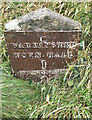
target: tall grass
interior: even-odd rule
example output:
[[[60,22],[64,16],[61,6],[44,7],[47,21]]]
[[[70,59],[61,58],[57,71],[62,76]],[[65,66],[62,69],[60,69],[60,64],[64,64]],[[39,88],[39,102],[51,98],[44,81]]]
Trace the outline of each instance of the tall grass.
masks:
[[[30,118],[38,117],[45,118],[90,118],[91,113],[90,112],[91,105],[90,86],[90,77],[89,79],[90,72],[90,58],[89,61],[89,62],[84,64],[80,61],[79,65],[77,62],[75,65],[69,67],[65,75],[61,77],[58,81],[58,79],[52,81],[49,86],[49,91],[47,86],[46,89],[47,90],[42,91],[45,95],[45,97],[44,102],[40,102],[40,105],[31,113]],[[87,60],[88,62],[88,57],[86,53],[85,60]],[[44,97],[43,94],[42,97]]]
[[[3,103],[3,116],[9,118],[27,118],[25,117],[34,118],[86,118],[91,118],[91,107],[92,109],[91,100],[91,74],[90,76],[91,70],[91,56],[92,44],[90,35],[91,33],[90,29],[91,19],[91,13],[89,13],[91,7],[90,4],[92,3],[84,2],[68,2],[70,3],[64,2],[57,2],[53,3],[51,2],[47,3],[41,2],[33,2],[29,3],[15,2],[14,3],[8,2],[3,3],[3,1],[0,6],[1,17],[0,24],[2,26],[0,29],[0,40],[2,40],[2,45],[0,49],[2,63],[0,66],[2,69],[2,76],[3,84],[4,84],[2,88],[3,89],[2,96],[4,102]],[[30,82],[31,86],[28,82],[21,80],[16,80],[11,73],[11,69],[9,63],[9,59],[7,53],[7,49],[6,44],[4,38],[4,24],[10,20],[11,20],[27,13],[42,7],[46,7],[51,9],[65,16],[67,16],[75,20],[79,21],[82,25],[82,38],[80,41],[80,48],[78,54],[78,58],[75,64],[73,65],[68,64],[68,67],[67,72],[62,74],[62,76],[42,85],[34,85],[36,84]],[[35,97],[32,98],[33,94]],[[11,98],[11,101],[8,99]]]

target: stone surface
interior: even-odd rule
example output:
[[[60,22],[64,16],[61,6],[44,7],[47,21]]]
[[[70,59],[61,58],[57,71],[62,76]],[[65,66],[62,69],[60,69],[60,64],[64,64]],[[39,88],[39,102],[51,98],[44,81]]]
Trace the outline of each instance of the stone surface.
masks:
[[[5,38],[7,42],[8,52],[10,60],[11,67],[12,69],[12,73],[16,75],[18,78],[22,78],[26,80],[30,80],[30,79],[36,82],[50,79],[56,76],[61,74],[63,70],[65,70],[67,67],[67,63],[71,64],[72,62],[72,65],[74,61],[76,61],[78,54],[78,49],[80,34],[79,32],[5,32]]]
[[[63,31],[76,30],[80,30],[81,28],[80,22],[79,24],[78,22],[71,19],[67,17],[65,17],[61,15],[60,14],[55,12],[50,9],[46,8],[41,8],[35,11],[33,11],[23,16],[13,20],[5,24],[5,30],[12,31],[34,31],[41,32],[39,31],[43,32],[46,31],[44,32],[49,31]]]

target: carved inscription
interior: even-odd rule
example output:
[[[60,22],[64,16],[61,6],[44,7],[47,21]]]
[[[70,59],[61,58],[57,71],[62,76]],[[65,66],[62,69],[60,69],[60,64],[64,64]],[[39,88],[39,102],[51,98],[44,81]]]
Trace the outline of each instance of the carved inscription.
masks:
[[[13,47],[15,49],[43,49],[50,48],[55,49],[53,48],[59,49],[59,50],[64,48],[67,49],[72,49],[70,48],[75,49],[78,43],[74,42],[57,42],[51,41],[53,42],[42,41],[42,37],[40,37],[40,41],[42,42],[38,42],[34,43],[35,42],[31,43],[22,43],[24,44],[20,43],[10,43]],[[18,52],[14,53],[15,58],[19,58],[18,59],[21,57],[25,59],[28,55],[29,58],[33,58],[33,59],[37,58],[41,58],[45,56],[49,58],[63,58],[68,57],[69,59],[73,57],[72,51],[67,50],[69,51],[65,52],[59,52],[61,53],[55,52],[48,52],[44,55],[43,56],[41,52],[26,52],[20,53]],[[45,35],[44,37],[46,37]]]
[[[48,59],[53,58],[58,58],[56,59],[60,58],[64,58],[68,57],[70,60],[73,56],[73,55],[72,51],[68,51],[66,52],[60,52],[62,53],[54,52],[48,52],[45,54],[43,56],[41,52],[25,52],[21,53],[17,52],[14,53],[14,57],[18,59],[21,57],[21,58],[26,59],[28,57],[33,59],[37,58],[35,59],[40,58],[44,58],[45,55]]]
[[[27,70],[29,71],[25,70],[27,71],[21,70],[17,73],[21,75],[21,76],[26,75],[48,75],[46,76],[50,75],[48,76],[53,75],[60,74],[63,70],[63,69],[59,69],[49,70],[44,69],[40,70]],[[66,69],[64,69],[64,70],[65,70]]]
[[[71,63],[72,62],[77,59],[79,40],[79,32],[48,32],[44,33],[40,32],[39,33],[33,32],[25,32],[27,33],[19,32],[6,32],[5,35],[7,43],[9,56],[10,58],[11,66],[13,70],[13,71],[17,76],[22,78],[25,79],[37,79],[41,80],[46,78],[46,79],[51,77],[62,72],[62,70],[67,68],[67,62]],[[37,77],[34,77],[35,76]]]
[[[56,48],[59,49],[66,48],[64,49],[70,48],[75,49],[76,42],[62,42],[56,41],[58,42],[50,41],[52,42],[44,41],[42,41],[40,42],[25,43],[21,44],[23,43],[10,43],[16,50],[16,48],[21,49],[41,49],[44,48],[42,49],[50,48],[54,48],[52,49]]]

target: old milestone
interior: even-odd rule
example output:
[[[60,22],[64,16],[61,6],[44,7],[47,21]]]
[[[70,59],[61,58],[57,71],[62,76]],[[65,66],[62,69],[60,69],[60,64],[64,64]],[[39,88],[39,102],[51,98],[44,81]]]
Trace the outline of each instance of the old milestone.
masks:
[[[34,82],[43,81],[53,78],[58,75],[62,73],[63,70],[67,69],[67,63],[71,64],[75,61],[76,61],[78,54],[78,49],[80,40],[81,32],[81,26],[78,22],[71,19],[67,17],[65,17],[47,8],[41,8],[39,9],[31,12],[23,16],[13,20],[5,24],[5,37],[7,45],[9,58],[10,58],[10,62],[12,70],[12,73],[17,76],[15,77],[21,78],[27,80],[33,80]]]

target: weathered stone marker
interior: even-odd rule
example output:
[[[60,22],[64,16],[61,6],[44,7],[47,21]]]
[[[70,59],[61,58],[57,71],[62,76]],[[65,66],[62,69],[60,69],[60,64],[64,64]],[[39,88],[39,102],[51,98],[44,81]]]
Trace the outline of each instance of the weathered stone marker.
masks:
[[[76,60],[78,55],[78,48],[81,30],[80,29],[80,24],[77,22],[61,15],[52,11],[52,10],[45,8],[41,8],[36,11],[30,12],[30,13],[19,18],[11,21],[5,25],[5,38],[7,42],[8,52],[10,58],[10,62],[12,70],[12,71],[17,77],[22,78],[27,80],[31,79],[36,82],[54,77],[56,75],[60,74],[63,70],[67,68],[67,65],[66,60],[69,64],[70,63]]]

